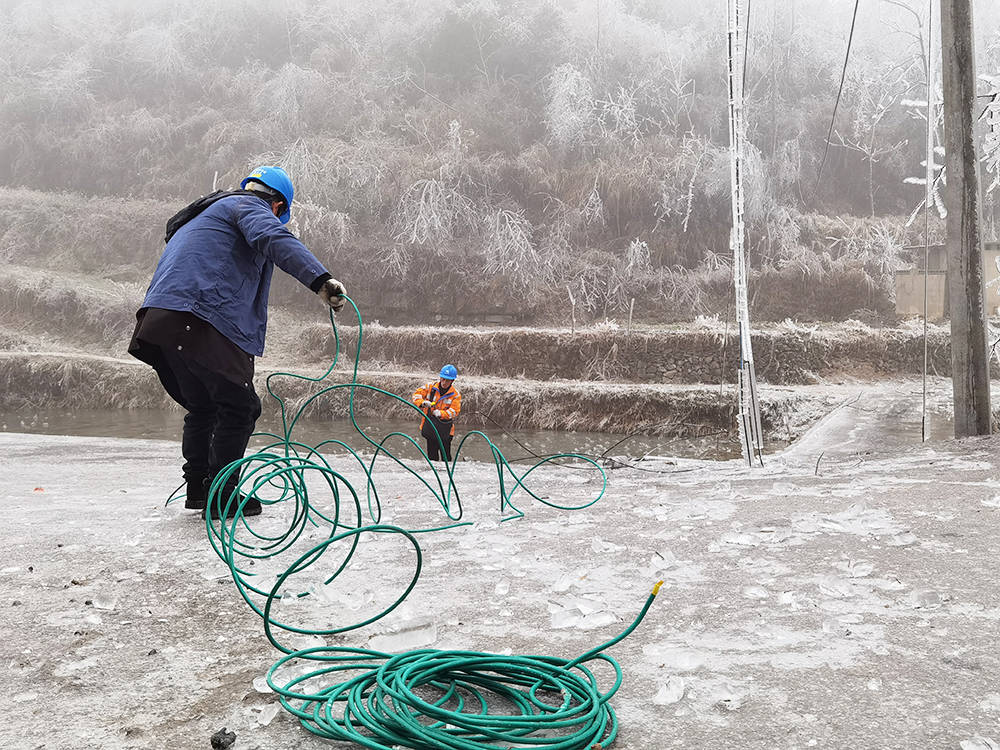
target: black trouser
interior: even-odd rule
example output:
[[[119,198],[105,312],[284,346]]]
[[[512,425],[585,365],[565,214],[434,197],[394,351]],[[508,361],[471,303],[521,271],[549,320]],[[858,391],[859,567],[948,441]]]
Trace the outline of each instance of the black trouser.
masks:
[[[421,428],[421,435],[427,440],[427,454],[429,459],[433,461],[441,461],[441,448],[443,446],[444,460],[451,462],[451,453],[450,449],[453,437],[451,434],[452,422],[437,419],[430,415],[426,415]],[[440,445],[437,437],[440,436]]]
[[[161,349],[153,365],[166,392],[187,411],[182,435],[183,474],[189,485],[202,482],[205,478],[212,479],[228,464],[242,458],[258,417],[261,412],[261,402],[251,384],[244,387],[171,351]],[[227,485],[230,490],[239,477],[235,475]]]
[[[444,460],[450,462],[452,457],[450,449],[453,437],[449,434],[441,434],[441,447],[436,437],[427,438],[427,450],[428,458],[433,461],[442,461],[440,449],[443,445]]]

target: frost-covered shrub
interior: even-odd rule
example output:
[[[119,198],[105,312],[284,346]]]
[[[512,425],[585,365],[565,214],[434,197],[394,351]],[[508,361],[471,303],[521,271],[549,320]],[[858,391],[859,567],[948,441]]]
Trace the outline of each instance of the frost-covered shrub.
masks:
[[[560,148],[567,149],[580,145],[585,141],[594,122],[594,96],[592,86],[588,78],[571,63],[564,63],[555,69],[550,76],[545,114],[552,142]]]

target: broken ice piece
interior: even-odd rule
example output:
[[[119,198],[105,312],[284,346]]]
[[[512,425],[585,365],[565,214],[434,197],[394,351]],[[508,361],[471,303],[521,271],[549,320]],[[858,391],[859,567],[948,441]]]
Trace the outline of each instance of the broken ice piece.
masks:
[[[1000,746],[990,738],[980,737],[974,737],[971,739],[960,742],[960,746],[961,750],[1000,750]]]
[[[909,602],[914,609],[936,609],[941,607],[944,601],[941,595],[937,592],[931,589],[920,589],[912,592],[909,597]]]
[[[432,622],[427,623],[416,623],[395,632],[378,634],[372,637],[370,641],[370,647],[375,650],[391,652],[402,652],[433,645],[437,639],[436,625]]]
[[[715,707],[731,711],[737,710],[742,706],[746,696],[745,692],[728,683],[722,682],[714,692],[713,696],[715,699],[713,704]]]
[[[835,567],[844,572],[852,578],[861,578],[870,575],[874,570],[874,566],[867,562],[847,559],[836,563]]]
[[[769,595],[767,591],[764,587],[756,585],[743,587],[742,593],[745,598],[754,599],[766,599]]]
[[[268,726],[273,720],[279,712],[279,704],[275,703],[272,703],[262,709],[257,719],[258,723],[263,726]]]
[[[117,603],[117,599],[110,595],[103,593],[94,594],[93,600],[94,608],[102,610],[113,610]]]
[[[612,612],[602,611],[586,615],[579,621],[578,626],[580,629],[587,630],[605,627],[618,621]]]
[[[552,614],[550,621],[551,627],[555,629],[564,628],[568,628],[576,626],[580,619],[578,615],[571,610],[562,609]]]
[[[685,690],[685,684],[683,679],[678,676],[671,676],[666,683],[662,684],[653,699],[654,705],[669,705],[680,701],[683,697]]]
[[[570,575],[563,573],[553,586],[553,590],[557,592],[566,592],[572,584],[574,579]]]

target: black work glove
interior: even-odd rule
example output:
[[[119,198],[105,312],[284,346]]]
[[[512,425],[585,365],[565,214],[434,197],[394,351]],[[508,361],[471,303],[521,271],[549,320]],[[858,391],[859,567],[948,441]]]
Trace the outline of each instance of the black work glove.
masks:
[[[346,287],[340,282],[334,278],[330,278],[324,282],[317,292],[321,299],[332,308],[334,312],[339,312],[345,304]]]

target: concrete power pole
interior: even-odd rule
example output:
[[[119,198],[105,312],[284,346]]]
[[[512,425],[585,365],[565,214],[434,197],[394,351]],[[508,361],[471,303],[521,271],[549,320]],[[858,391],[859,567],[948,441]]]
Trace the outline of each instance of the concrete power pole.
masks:
[[[980,225],[980,199],[978,162],[973,136],[976,82],[973,28],[972,0],[941,0],[941,21],[946,179],[945,200],[948,212],[947,223],[948,287],[950,305],[955,437],[990,434],[991,429],[990,387]]]

